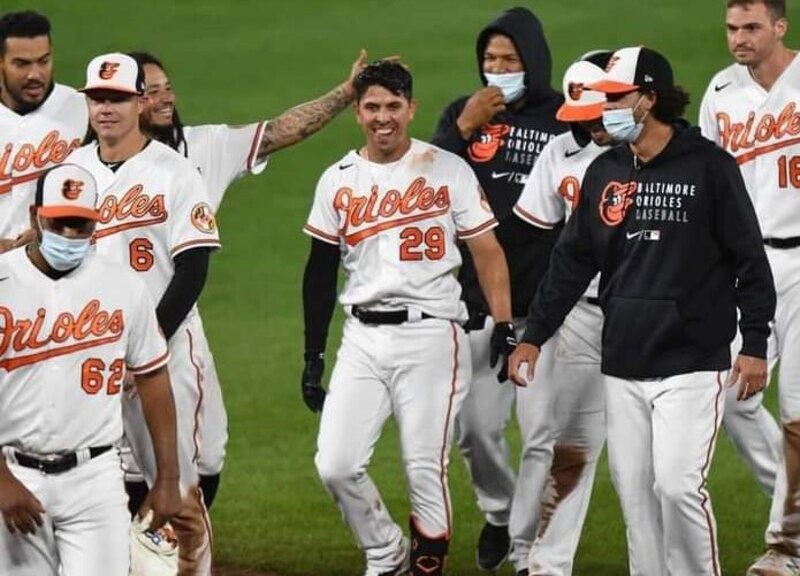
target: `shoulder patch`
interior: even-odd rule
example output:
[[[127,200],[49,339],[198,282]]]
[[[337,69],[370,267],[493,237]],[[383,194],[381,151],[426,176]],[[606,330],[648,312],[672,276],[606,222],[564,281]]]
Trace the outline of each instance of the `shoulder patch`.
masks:
[[[200,202],[193,207],[191,211],[191,220],[193,225],[200,231],[208,234],[212,234],[216,231],[217,227],[213,212],[210,206],[204,202]]]

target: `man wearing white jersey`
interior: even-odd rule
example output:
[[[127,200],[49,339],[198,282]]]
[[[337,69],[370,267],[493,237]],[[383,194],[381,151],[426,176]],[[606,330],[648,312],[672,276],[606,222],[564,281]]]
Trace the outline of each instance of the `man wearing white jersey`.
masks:
[[[756,210],[774,277],[778,299],[771,345],[780,361],[778,380],[784,454],[779,461],[769,525],[766,535],[767,553],[747,571],[753,575],[800,575],[800,415],[800,294],[800,145],[797,137],[800,132],[800,114],[797,110],[797,101],[800,96],[800,59],[783,42],[787,27],[785,0],[728,0],[726,18],[728,47],[736,62],[712,77],[700,109],[700,124],[705,136],[715,141],[735,157]],[[769,425],[768,414],[754,410],[754,417]]]
[[[179,543],[179,575],[208,575],[211,569],[210,526],[199,488],[197,420],[202,401],[198,360],[194,354],[195,335],[189,319],[205,282],[210,252],[220,246],[213,214],[200,176],[187,160],[164,144],[148,139],[140,130],[138,120],[143,89],[143,73],[134,58],[114,52],[96,57],[88,64],[85,88],[91,128],[97,139],[74,153],[73,161],[87,168],[96,178],[100,192],[100,218],[95,235],[98,251],[130,267],[144,279],[156,300],[159,324],[169,343],[171,381],[177,407],[182,510],[172,521]],[[125,434],[149,486],[154,481],[152,452],[142,433],[144,426],[140,405],[135,398],[125,398]]]
[[[461,261],[455,239],[462,238],[470,249],[500,336],[508,333],[511,318],[508,271],[501,248],[491,230],[497,223],[472,171],[462,159],[435,146],[410,139],[406,129],[415,112],[411,75],[402,65],[382,60],[366,67],[355,79],[357,119],[367,143],[329,167],[319,180],[305,232],[313,237],[303,285],[307,364],[302,379],[304,398],[310,409],[322,412],[315,463],[322,481],[335,500],[367,558],[366,576],[442,575],[451,532],[451,515],[447,470],[453,422],[471,377],[470,347],[460,323],[468,318],[454,273]],[[411,501],[411,546],[389,514],[366,469],[385,420],[393,414],[398,424]],[[348,316],[327,396],[321,385],[327,331],[335,304],[337,271],[340,259],[348,277],[340,298]],[[509,352],[505,340],[495,336],[491,347],[495,360]]]
[[[298,105],[270,120],[237,126],[222,124],[184,126],[175,105],[176,96],[164,65],[155,55],[144,52],[131,52],[144,71],[146,96],[140,122],[145,133],[171,147],[188,158],[197,168],[207,188],[212,208],[216,213],[229,186],[237,179],[248,174],[260,174],[264,169],[270,154],[301,141],[323,127],[355,98],[352,80],[365,64],[367,54],[363,51],[353,65],[348,79],[326,94],[310,102]],[[201,362],[203,393],[204,397],[199,422],[200,451],[198,463],[204,500],[209,510],[216,495],[224,462],[227,439],[227,418],[218,376],[199,314],[192,316],[198,338],[195,344]]]
[[[180,508],[174,404],[167,371],[168,351],[156,319],[154,304],[143,281],[131,272],[90,250],[90,240],[99,216],[96,209],[97,189],[91,174],[75,165],[65,164],[48,171],[39,178],[29,219],[35,238],[27,247],[0,255],[0,414],[0,516],[0,574],[20,576],[127,576],[129,563],[128,515],[119,455],[114,446],[122,436],[121,393],[125,373],[133,374],[158,464],[156,482],[141,512],[153,511],[152,530],[160,526]]]
[[[44,15],[31,11],[5,13],[0,19],[0,252],[29,241],[32,237],[29,227],[28,208],[32,202],[37,178],[44,170],[63,162],[72,151],[79,147],[87,127],[87,114],[83,97],[73,89],[53,82],[53,65],[49,21]]]
[[[522,533],[532,533],[536,536],[530,549],[527,569],[518,573],[524,576],[571,576],[573,563],[590,499],[598,458],[605,441],[605,402],[600,365],[600,345],[603,317],[599,305],[596,277],[570,313],[554,337],[547,367],[539,366],[530,393],[541,394],[544,387],[554,388],[556,420],[552,467],[549,482],[543,495],[539,486],[529,487],[523,474],[518,477],[514,503],[524,510],[516,515],[524,517],[527,529]],[[588,85],[601,79],[611,51],[592,52],[568,68],[563,79],[565,102],[556,113],[558,120],[570,123],[571,130],[556,137],[546,146],[534,167],[514,208],[514,213],[524,221],[539,228],[552,229],[562,224],[579,204],[582,178],[588,166],[612,141],[601,125],[605,94],[585,89]],[[542,448],[527,445],[527,441],[547,437],[541,434],[527,434],[521,453]],[[548,422],[532,422],[533,427],[554,426]],[[541,505],[527,503],[534,498],[542,498]]]

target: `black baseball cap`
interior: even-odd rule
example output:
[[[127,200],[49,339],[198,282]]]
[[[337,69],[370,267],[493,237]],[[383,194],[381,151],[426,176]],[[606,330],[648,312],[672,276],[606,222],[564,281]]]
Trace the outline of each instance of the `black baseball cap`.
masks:
[[[664,56],[653,50],[642,46],[622,48],[613,54],[606,65],[605,78],[588,86],[588,88],[610,94],[620,94],[636,91],[653,91],[658,92],[674,88],[674,80],[672,67]]]

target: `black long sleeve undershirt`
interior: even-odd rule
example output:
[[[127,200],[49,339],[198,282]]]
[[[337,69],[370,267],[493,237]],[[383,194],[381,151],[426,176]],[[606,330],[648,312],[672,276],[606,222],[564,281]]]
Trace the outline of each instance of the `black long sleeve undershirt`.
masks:
[[[306,353],[312,352],[319,353],[324,352],[328,334],[328,329],[335,309],[337,285],[337,275],[340,259],[340,247],[312,238],[310,250],[303,278],[303,298]]]
[[[159,324],[167,340],[170,340],[197,300],[206,282],[209,264],[210,248],[204,247],[188,249],[174,257],[174,274],[157,307],[156,312]]]

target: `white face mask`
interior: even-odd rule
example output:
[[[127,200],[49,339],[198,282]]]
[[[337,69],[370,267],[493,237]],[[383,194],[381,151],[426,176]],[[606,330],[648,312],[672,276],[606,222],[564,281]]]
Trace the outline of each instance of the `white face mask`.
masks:
[[[643,129],[643,123],[647,114],[637,123],[633,114],[644,96],[641,96],[633,108],[627,108],[608,110],[603,110],[603,124],[607,132],[615,142],[635,143],[641,134]]]
[[[55,270],[62,272],[72,270],[81,264],[89,251],[91,238],[66,238],[60,235],[42,228],[42,238],[39,246],[41,254],[49,265]]]
[[[525,90],[525,72],[518,72],[516,73],[494,74],[484,73],[488,86],[494,86],[500,88],[503,94],[505,103],[512,102],[520,98],[523,94]]]

